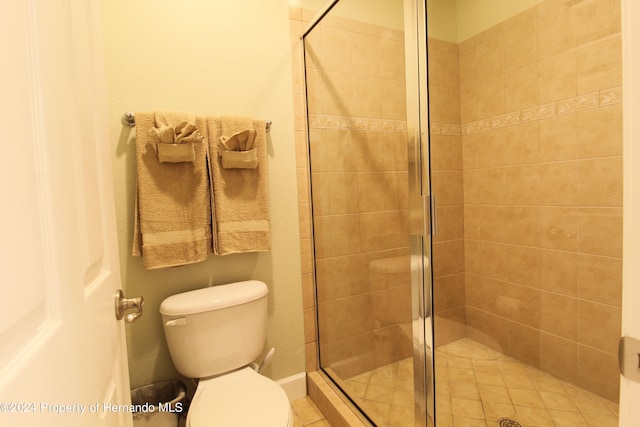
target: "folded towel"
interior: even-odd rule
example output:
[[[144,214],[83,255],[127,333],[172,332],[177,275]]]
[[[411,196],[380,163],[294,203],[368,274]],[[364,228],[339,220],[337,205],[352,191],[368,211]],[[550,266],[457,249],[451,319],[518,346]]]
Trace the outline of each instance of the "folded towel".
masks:
[[[224,150],[235,151],[248,151],[254,149],[255,145],[255,140],[257,132],[253,129],[246,129],[236,133],[229,137],[224,135],[221,136],[219,140],[220,145]]]
[[[179,266],[205,260],[211,253],[211,202],[209,188],[207,153],[206,120],[202,118],[180,113],[136,113],[136,140],[137,190],[133,255],[142,256],[144,267],[150,269]],[[180,139],[192,144],[195,156],[194,161],[180,162],[161,162],[156,150],[158,141],[168,141],[172,133],[174,143],[178,134]],[[153,131],[154,127],[161,131]]]
[[[247,129],[236,133],[229,137],[224,135],[220,136],[218,149],[218,153],[222,161],[222,165],[225,169],[236,168],[256,169],[258,162],[257,150],[255,147],[255,139],[257,132],[253,129]]]
[[[150,131],[150,136],[155,140],[158,156],[160,162],[194,162],[196,157],[194,144],[202,142],[203,136],[194,124],[184,121],[175,126],[165,124],[158,127],[153,127]]]
[[[212,195],[213,229],[214,237],[213,241],[214,253],[221,255],[247,252],[268,251],[271,245],[270,230],[267,155],[265,122],[252,119],[246,116],[218,116],[206,118],[210,153],[209,158]],[[256,168],[224,168],[223,159],[219,154],[221,148],[231,148],[230,152],[243,153],[234,149],[247,148],[256,152]],[[255,137],[250,141],[252,133]]]

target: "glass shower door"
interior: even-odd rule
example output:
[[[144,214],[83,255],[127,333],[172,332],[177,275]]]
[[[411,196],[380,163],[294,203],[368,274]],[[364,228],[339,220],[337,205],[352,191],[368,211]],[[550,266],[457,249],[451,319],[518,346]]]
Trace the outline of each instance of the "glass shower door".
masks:
[[[420,39],[417,30],[422,27],[422,55],[426,55],[424,28],[424,5],[407,1],[364,2],[357,0],[342,0],[326,9],[317,23],[310,24],[304,36],[304,49],[315,277],[320,367],[373,424],[380,426],[424,426],[433,424],[433,404],[427,405],[427,397],[433,400],[433,384],[429,252],[429,221],[425,219],[425,202],[429,213],[428,192],[428,163],[419,159],[426,146],[426,88],[418,85],[418,79],[426,80],[426,67],[418,68]]]

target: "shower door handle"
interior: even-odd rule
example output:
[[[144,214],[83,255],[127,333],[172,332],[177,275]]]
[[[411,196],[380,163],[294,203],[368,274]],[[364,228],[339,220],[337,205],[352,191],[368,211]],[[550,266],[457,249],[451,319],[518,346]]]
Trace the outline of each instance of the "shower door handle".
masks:
[[[424,220],[423,229],[423,236],[433,235],[433,236],[437,235],[437,224],[436,201],[436,195],[422,195],[423,207],[423,216]]]
[[[437,215],[436,206],[436,197],[435,195],[431,195],[431,208],[430,212],[432,231],[432,235],[435,235],[434,236],[438,234]]]

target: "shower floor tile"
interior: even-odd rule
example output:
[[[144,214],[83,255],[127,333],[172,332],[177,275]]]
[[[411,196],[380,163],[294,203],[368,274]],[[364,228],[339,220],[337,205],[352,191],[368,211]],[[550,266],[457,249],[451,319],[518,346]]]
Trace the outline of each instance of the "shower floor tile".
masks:
[[[498,427],[498,419],[505,417],[516,420],[524,427],[580,427],[618,427],[618,408],[617,404],[552,376],[467,338],[436,348],[436,427],[454,427],[471,426]],[[412,359],[407,359],[346,379],[343,384],[347,391],[380,427],[396,427],[413,426],[413,402]]]

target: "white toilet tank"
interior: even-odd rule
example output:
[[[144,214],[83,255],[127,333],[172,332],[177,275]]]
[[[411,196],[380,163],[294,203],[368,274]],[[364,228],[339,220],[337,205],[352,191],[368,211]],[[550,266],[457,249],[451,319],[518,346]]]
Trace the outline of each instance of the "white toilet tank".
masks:
[[[200,289],[171,296],[164,300],[160,307],[166,339],[174,365],[181,374],[191,378],[204,378],[225,373],[244,366],[256,360],[264,346],[266,336],[268,287],[263,282],[252,280]]]

